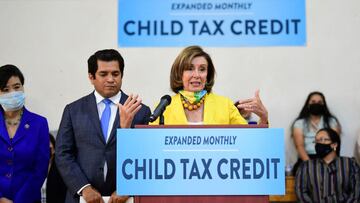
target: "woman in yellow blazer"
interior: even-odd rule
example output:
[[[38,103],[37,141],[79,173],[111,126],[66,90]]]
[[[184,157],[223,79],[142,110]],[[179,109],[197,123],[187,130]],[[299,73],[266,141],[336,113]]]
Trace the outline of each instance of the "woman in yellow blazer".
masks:
[[[184,49],[176,58],[172,66],[170,80],[171,89],[176,93],[172,98],[171,103],[164,112],[164,124],[176,124],[180,125],[193,124],[247,124],[247,121],[240,115],[239,111],[246,113],[252,112],[259,116],[259,124],[268,124],[268,114],[266,109],[262,103],[259,96],[258,90],[253,98],[238,102],[237,107],[229,98],[217,95],[211,92],[214,83],[215,69],[210,56],[198,46],[191,46]],[[150,124],[159,124],[159,119]]]

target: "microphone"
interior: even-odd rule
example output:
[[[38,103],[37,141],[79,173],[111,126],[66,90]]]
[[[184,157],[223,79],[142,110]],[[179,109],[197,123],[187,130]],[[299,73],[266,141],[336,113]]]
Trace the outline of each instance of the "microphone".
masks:
[[[152,122],[156,120],[163,112],[167,106],[171,103],[171,97],[168,95],[163,95],[165,96],[161,97],[160,102],[156,108],[155,109],[153,113],[150,117],[150,122]]]

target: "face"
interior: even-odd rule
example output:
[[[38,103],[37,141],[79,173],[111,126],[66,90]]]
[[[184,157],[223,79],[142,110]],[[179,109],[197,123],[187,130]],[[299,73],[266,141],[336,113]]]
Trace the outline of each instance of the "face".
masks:
[[[315,142],[317,143],[324,144],[330,144],[331,142],[331,140],[328,135],[327,132],[323,131],[321,131],[317,133],[315,138]]]
[[[321,96],[317,94],[315,94],[311,96],[309,102],[309,104],[324,104],[324,102]]]
[[[337,147],[337,144],[336,143],[332,143],[332,142],[326,131],[321,131],[317,133],[315,137],[315,141],[316,143],[325,144],[331,144],[332,149],[333,148]]]
[[[23,85],[22,85],[20,80],[17,76],[13,76],[11,77],[10,77],[8,81],[6,86],[2,89],[0,91],[0,95],[3,94],[4,94],[16,91],[24,91]]]
[[[120,90],[122,82],[121,74],[118,61],[103,61],[97,60],[98,68],[95,74],[95,78],[90,74],[89,73],[89,78],[95,89],[100,95],[106,98],[109,98],[117,94]]]
[[[208,63],[207,61],[204,57],[200,56],[195,58],[191,61],[191,65],[188,70],[184,70],[182,78],[183,86],[184,86],[184,90],[192,92],[200,91],[204,89],[206,83],[208,71]]]

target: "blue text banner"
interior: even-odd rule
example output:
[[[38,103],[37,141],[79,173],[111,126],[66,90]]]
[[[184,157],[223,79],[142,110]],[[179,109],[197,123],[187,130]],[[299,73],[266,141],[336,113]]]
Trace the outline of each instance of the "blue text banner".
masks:
[[[140,0],[118,0],[118,43],[119,47],[163,47],[197,45],[204,46],[225,47],[248,46],[304,46],[306,42],[305,0],[250,0],[246,1],[214,0],[150,0],[146,1]]]
[[[252,129],[224,128],[206,129],[118,129],[117,134],[117,193],[121,195],[262,195],[285,194],[284,150],[284,134],[283,129],[266,129],[256,128]]]

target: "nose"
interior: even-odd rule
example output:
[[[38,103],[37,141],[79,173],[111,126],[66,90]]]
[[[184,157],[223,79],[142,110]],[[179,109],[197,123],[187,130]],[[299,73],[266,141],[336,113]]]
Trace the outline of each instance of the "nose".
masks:
[[[110,75],[108,75],[107,79],[106,77],[108,83],[109,81],[110,83],[114,82],[114,75],[113,77],[110,73]]]
[[[193,72],[193,77],[199,77],[200,75],[198,68],[197,70],[196,68]]]

